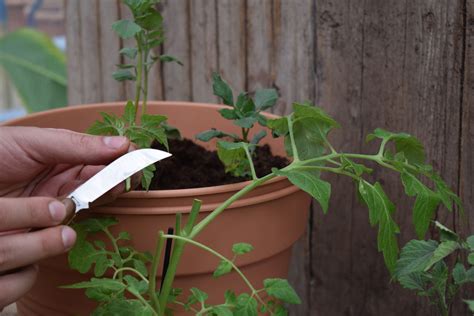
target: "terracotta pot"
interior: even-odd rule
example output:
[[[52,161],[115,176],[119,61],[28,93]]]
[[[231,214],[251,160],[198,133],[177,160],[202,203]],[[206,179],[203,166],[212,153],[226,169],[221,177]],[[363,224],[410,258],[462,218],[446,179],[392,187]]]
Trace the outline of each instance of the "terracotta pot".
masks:
[[[237,263],[256,287],[261,287],[263,279],[270,277],[286,278],[292,246],[305,231],[310,200],[309,196],[292,185],[285,178],[275,178],[233,204],[200,234],[197,240],[230,257],[232,244],[246,241],[255,247],[254,251],[238,259]],[[131,234],[136,249],[152,251],[155,246],[157,232],[173,226],[176,212],[188,213],[193,199],[197,198],[203,201],[201,213],[202,218],[234,193],[244,187],[248,183],[239,183],[229,185],[192,189],[154,191],[146,192],[135,191],[124,194],[112,204],[91,209],[89,215],[113,215],[120,221],[114,232],[127,231]],[[88,315],[96,304],[86,298],[82,291],[58,289],[58,286],[89,279],[92,275],[82,275],[68,268],[67,257],[64,255],[41,262],[38,281],[30,293],[18,303],[19,315]],[[179,266],[175,286],[185,289],[197,287],[208,293],[212,302],[222,302],[225,289],[234,289],[237,293],[249,290],[235,273],[216,279],[212,278],[212,273],[219,263],[218,259],[188,244]],[[151,102],[148,113],[160,113],[168,116],[170,124],[177,126],[185,137],[193,139],[196,133],[214,127],[239,133],[238,127],[220,117],[217,105],[177,102]],[[110,103],[71,107],[35,114],[7,123],[13,125],[64,128],[82,132],[95,120],[99,118],[99,112],[110,112],[121,114],[123,107],[122,103]],[[271,146],[274,154],[284,155],[282,140],[269,138],[265,141]],[[212,148],[216,143],[203,143],[207,148]]]

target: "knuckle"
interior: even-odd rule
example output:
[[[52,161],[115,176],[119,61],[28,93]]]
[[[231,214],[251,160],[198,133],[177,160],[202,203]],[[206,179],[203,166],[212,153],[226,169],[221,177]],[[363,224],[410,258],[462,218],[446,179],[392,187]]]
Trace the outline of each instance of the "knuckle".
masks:
[[[91,137],[87,135],[78,133],[70,133],[71,140],[71,144],[72,144],[75,146],[84,147],[88,147],[89,144],[90,146],[91,138]]]
[[[40,224],[44,222],[50,222],[49,207],[49,203],[53,200],[46,198],[39,198],[35,199],[30,199],[27,203],[26,210],[28,218],[31,223],[36,223]]]

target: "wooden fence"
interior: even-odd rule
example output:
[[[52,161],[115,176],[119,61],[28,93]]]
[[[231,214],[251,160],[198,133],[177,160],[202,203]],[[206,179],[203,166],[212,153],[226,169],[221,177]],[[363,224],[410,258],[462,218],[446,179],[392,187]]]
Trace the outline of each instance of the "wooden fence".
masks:
[[[311,100],[324,108],[342,124],[343,128],[335,133],[334,141],[341,150],[366,152],[373,149],[364,143],[365,135],[377,127],[408,132],[420,138],[426,146],[429,159],[456,192],[460,193],[466,206],[466,217],[462,219],[440,210],[436,218],[464,233],[473,232],[474,214],[471,209],[474,204],[474,187],[470,182],[474,175],[474,0],[424,0],[414,1],[384,0],[163,0],[161,5],[165,16],[167,40],[161,51],[178,56],[185,66],[168,65],[156,68],[151,83],[152,99],[208,101],[216,102],[211,90],[211,71],[218,71],[237,89],[252,91],[259,87],[275,87],[282,96],[276,113],[288,112],[292,101]],[[318,206],[313,207],[308,233],[295,247],[291,277],[305,303],[291,311],[295,315],[435,315],[426,302],[390,282],[381,256],[376,249],[376,231],[369,226],[367,212],[357,201],[352,184],[344,178],[332,177],[333,193],[329,215],[323,216]],[[132,90],[126,85],[119,85],[110,78],[120,58],[117,53],[123,44],[111,30],[112,22],[128,15],[116,0],[67,0],[67,26],[70,88],[69,95],[71,104],[130,99]],[[399,180],[392,174],[377,171],[375,176],[384,178],[390,198],[397,202],[397,219],[405,236],[414,237],[411,221],[412,199],[405,198]],[[468,315],[460,304],[454,308],[453,315]]]

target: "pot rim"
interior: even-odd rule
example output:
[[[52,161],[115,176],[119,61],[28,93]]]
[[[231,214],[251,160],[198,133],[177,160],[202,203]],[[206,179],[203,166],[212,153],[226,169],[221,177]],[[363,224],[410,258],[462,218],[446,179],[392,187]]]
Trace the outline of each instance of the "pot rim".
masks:
[[[150,199],[176,197],[193,197],[199,195],[210,195],[218,193],[227,193],[239,191],[252,182],[249,180],[236,183],[205,187],[167,190],[131,191],[123,194],[118,198],[137,199]],[[111,107],[126,103],[128,101],[116,101],[110,102],[84,104],[69,106],[49,110],[36,113],[28,114],[27,116],[7,121],[1,124],[0,126],[21,126],[21,122],[26,118],[40,118],[48,115],[52,113],[56,113],[83,110],[92,109],[98,107]],[[217,109],[228,108],[228,106],[216,104],[200,102],[182,101],[149,101],[148,106],[157,106],[161,104],[169,105],[178,107],[181,106],[196,106]],[[277,176],[261,185],[263,187],[278,182],[284,181],[286,177]],[[282,116],[267,112],[263,112],[268,118],[279,118]]]

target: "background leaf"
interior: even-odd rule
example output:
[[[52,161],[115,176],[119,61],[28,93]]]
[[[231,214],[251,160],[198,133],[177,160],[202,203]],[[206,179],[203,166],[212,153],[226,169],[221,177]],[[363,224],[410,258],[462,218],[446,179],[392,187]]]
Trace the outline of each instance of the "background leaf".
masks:
[[[0,38],[0,65],[4,68],[28,111],[33,112],[41,111],[64,106],[68,104],[67,97],[67,86],[66,59],[64,53],[60,51],[46,35],[32,29],[23,28],[10,33]]]

